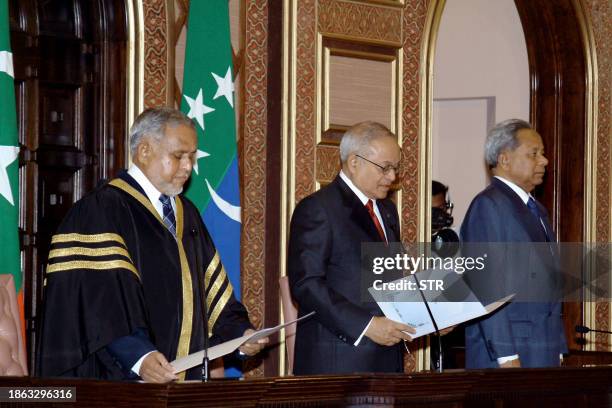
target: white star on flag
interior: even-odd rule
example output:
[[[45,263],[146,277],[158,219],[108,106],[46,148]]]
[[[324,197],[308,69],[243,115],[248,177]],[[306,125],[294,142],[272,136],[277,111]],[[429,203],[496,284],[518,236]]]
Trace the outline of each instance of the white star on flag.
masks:
[[[203,130],[205,129],[204,122],[204,115],[214,111],[215,109],[205,105],[203,103],[202,89],[200,88],[198,93],[195,99],[188,97],[190,96],[184,95],[184,96],[190,108],[189,113],[186,115],[190,118],[195,118],[198,123]]]
[[[10,76],[10,77],[14,78],[13,63],[13,57],[11,52],[7,51],[0,51],[0,72],[4,72]]]
[[[232,82],[232,78],[231,67],[228,67],[225,77],[221,77],[216,74],[212,71],[211,73],[218,86],[216,93],[213,98],[214,100],[222,96],[224,96],[233,109],[233,101],[234,83]]]
[[[193,166],[193,170],[197,173],[195,174],[199,174],[199,170],[198,161],[201,157],[202,158],[210,156],[210,154],[201,150],[198,149],[196,154],[196,158],[195,162]]]
[[[14,202],[11,188],[9,178],[8,179],[7,167],[17,159],[19,152],[19,148],[15,146],[0,146],[0,193],[10,204],[14,206]]]

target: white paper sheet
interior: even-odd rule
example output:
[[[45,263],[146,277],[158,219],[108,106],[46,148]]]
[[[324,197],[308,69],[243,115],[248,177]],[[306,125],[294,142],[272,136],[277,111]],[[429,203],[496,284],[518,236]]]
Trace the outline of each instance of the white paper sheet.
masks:
[[[260,339],[267,337],[285,327],[315,314],[314,311],[300,318],[274,327],[262,329],[251,334],[240,337],[234,339],[209,348],[208,351],[208,357],[210,361],[228,354],[232,353],[245,343],[250,342],[254,342]],[[171,364],[174,368],[174,374],[179,373],[195,366],[202,364],[204,356],[204,350],[200,351],[172,361]]]
[[[437,301],[428,299],[446,299],[444,291],[427,291],[428,304],[440,330],[486,315],[494,311],[513,298],[513,294],[485,306],[480,303],[466,285],[453,272],[428,270],[417,274],[422,282],[423,278],[432,279],[442,279],[447,283],[452,281],[453,291],[461,293],[462,298],[468,301]],[[413,339],[435,332],[435,328],[423,300],[423,296],[419,290],[408,291],[404,290],[378,292],[371,288],[369,290],[386,317],[392,320],[405,323],[415,328],[416,333],[410,335]],[[414,276],[410,276],[397,281],[407,280],[416,281]]]

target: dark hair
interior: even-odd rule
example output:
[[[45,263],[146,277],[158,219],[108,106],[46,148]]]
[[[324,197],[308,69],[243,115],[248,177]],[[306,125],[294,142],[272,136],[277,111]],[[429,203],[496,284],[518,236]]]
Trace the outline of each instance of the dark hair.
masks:
[[[435,180],[432,180],[432,196],[435,196],[439,194],[444,194],[448,191],[448,187],[443,184],[442,183]]]

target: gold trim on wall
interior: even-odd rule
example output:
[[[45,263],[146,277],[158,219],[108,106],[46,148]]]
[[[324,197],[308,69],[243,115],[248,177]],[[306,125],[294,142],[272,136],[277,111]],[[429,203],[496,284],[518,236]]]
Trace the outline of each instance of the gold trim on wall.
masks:
[[[136,117],[144,108],[144,58],[144,34],[143,5],[142,0],[131,0],[126,2],[126,6],[128,22],[128,36],[126,70],[127,74],[127,87],[126,91],[127,103],[127,117],[128,129]],[[130,149],[126,148],[126,161],[130,166],[131,162]],[[125,145],[129,147],[129,141],[128,134],[126,131],[125,140]]]
[[[398,144],[400,149],[403,153],[403,90],[404,86],[402,82],[403,78],[403,71],[404,67],[403,63],[404,59],[404,52],[402,47],[397,49],[396,58],[394,65],[392,83],[394,96],[391,108],[395,115],[392,119],[392,125],[394,128],[390,130],[396,134]],[[401,180],[396,180],[400,187],[396,192],[396,203],[398,214],[400,217],[400,226],[401,224],[401,219],[403,200],[403,191],[401,187]]]
[[[335,49],[328,47],[323,47],[322,58],[322,75],[323,79],[320,91],[323,95],[322,102],[320,109],[322,113],[322,126],[321,131],[325,132],[330,129],[330,94],[329,90],[330,72],[330,61],[332,54]],[[318,132],[317,145],[321,143],[321,132]]]
[[[431,203],[432,157],[432,120],[433,98],[433,67],[435,59],[435,51],[438,33],[446,0],[432,0],[429,6],[424,27],[420,66],[420,83],[421,91],[419,119],[420,123],[419,142],[421,148],[419,152],[419,185],[418,238],[419,242],[429,242],[431,235],[431,223],[429,219],[429,210]],[[429,369],[430,357],[430,347],[428,337],[420,340],[420,346],[416,353],[417,372]]]
[[[316,88],[314,105],[315,107],[315,153],[314,151],[315,160],[312,164],[315,168],[313,172],[315,176],[315,191],[320,189],[322,187],[316,176],[316,154],[317,156],[316,148],[321,142],[323,125],[322,108],[323,99],[325,94],[322,92],[323,82],[323,76],[327,75],[324,80],[328,81],[328,74],[324,74],[324,66],[323,55],[324,51],[323,42],[323,35],[319,32],[317,32],[316,37],[317,38],[315,54],[316,54],[316,65],[315,72]],[[315,13],[315,19],[318,23],[318,7]]]
[[[282,114],[281,145],[281,177],[280,249],[279,260],[280,277],[287,276],[286,266],[287,262],[287,251],[290,217],[295,206],[295,176],[293,160],[295,156],[295,111],[296,99],[294,90],[296,85],[296,72],[295,55],[297,34],[295,21],[297,10],[296,0],[283,0],[283,43],[282,66],[283,77],[282,82],[282,100],[288,102],[283,105]],[[286,342],[286,331],[282,329],[280,335],[280,340],[282,350],[279,354],[279,376],[287,375]],[[279,294],[278,300],[279,304],[280,321],[285,322],[282,306],[282,301]]]
[[[428,219],[429,212],[428,210],[431,206],[432,153],[432,120],[433,98],[433,69],[435,58],[435,50],[439,28],[446,0],[432,0],[429,8],[424,30],[421,56],[420,73],[421,98],[420,105],[420,143],[423,147],[420,152],[419,162],[420,166],[419,189],[420,200],[419,205],[419,238],[419,242],[429,242],[431,235],[431,224]]]
[[[394,7],[401,7],[405,4],[405,0],[350,0],[348,1],[357,2],[364,2],[370,4],[375,4],[388,5]]]
[[[585,55],[586,75],[587,82],[585,92],[586,124],[585,173],[584,178],[585,188],[584,205],[585,209],[583,223],[585,227],[583,239],[585,243],[594,243],[598,241],[596,228],[597,200],[597,166],[596,161],[598,156],[597,151],[597,123],[598,109],[597,111],[598,89],[597,56],[595,42],[592,27],[586,15],[586,7],[583,0],[572,0],[581,33]],[[596,315],[596,302],[590,297],[593,293],[587,292],[583,303],[584,325],[593,328],[597,328]],[[597,342],[595,333],[591,332],[586,335],[586,350],[595,351]],[[596,273],[597,264],[592,257],[587,260],[586,274]],[[587,282],[593,282],[594,276],[585,276]],[[612,320],[608,324],[612,326]]]

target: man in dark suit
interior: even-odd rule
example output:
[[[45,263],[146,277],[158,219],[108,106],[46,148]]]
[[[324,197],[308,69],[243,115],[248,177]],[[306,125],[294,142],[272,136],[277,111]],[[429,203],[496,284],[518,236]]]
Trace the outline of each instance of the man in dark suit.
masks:
[[[295,209],[291,222],[288,261],[288,273],[293,297],[298,302],[300,316],[316,310],[316,315],[298,324],[296,337],[294,373],[299,375],[362,372],[401,372],[403,367],[401,341],[411,339],[408,333],[415,333],[411,327],[385,318],[375,302],[361,302],[361,243],[366,242],[395,242],[400,240],[399,223],[396,207],[386,196],[398,173],[400,151],[396,137],[384,126],[374,122],[362,122],[347,130],[340,143],[341,172],[332,183],[301,201]]]
[[[548,161],[544,155],[544,146],[540,136],[526,121],[511,119],[498,124],[489,132],[485,145],[485,159],[494,176],[490,185],[475,197],[468,210],[461,229],[465,256],[476,250],[468,243],[482,243],[481,248],[488,247],[491,251],[485,271],[468,273],[468,280],[477,294],[492,302],[495,293],[502,294],[499,288],[511,288],[518,293],[516,299],[493,314],[466,327],[466,368],[523,367],[543,367],[558,366],[562,355],[567,349],[561,316],[561,304],[555,300],[555,293],[561,286],[555,244],[555,236],[544,207],[533,198],[530,194],[536,186],[542,183]]]

